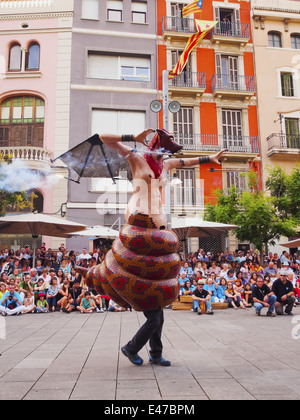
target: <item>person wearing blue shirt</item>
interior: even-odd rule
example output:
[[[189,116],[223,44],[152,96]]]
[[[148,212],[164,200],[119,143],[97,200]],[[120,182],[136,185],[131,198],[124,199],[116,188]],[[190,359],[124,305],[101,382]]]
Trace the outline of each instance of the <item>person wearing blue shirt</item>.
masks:
[[[237,278],[235,274],[235,271],[233,269],[229,269],[227,272],[227,274],[223,277],[228,281],[232,281],[234,282]]]
[[[215,302],[215,299],[217,296],[218,283],[216,283],[210,276],[207,280],[206,284],[203,287],[203,289],[208,291],[210,293],[211,297],[211,302]]]
[[[193,271],[191,267],[189,266],[188,262],[185,262],[183,266],[181,267],[180,272],[180,274],[183,270],[186,274],[186,277],[189,278],[192,274],[193,276]]]
[[[225,292],[225,291],[227,287],[227,282],[225,278],[223,277],[222,277],[219,282],[217,290],[217,299],[214,300],[217,302],[221,302],[221,303],[225,302],[226,297]]]
[[[9,315],[20,314],[26,309],[24,305],[20,295],[15,291],[15,287],[16,287],[14,282],[10,282],[8,286],[8,291],[3,295],[1,300],[0,303],[0,313],[4,316]]]

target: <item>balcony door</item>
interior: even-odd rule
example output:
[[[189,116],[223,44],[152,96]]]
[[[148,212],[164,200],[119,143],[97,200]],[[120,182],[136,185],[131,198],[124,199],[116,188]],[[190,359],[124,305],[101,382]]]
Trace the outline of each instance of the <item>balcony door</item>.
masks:
[[[172,86],[179,86],[183,87],[184,86],[188,87],[189,86],[193,86],[192,74],[191,69],[191,59],[190,57],[188,61],[187,61],[186,65],[180,74],[173,78],[171,81]],[[172,53],[172,69],[175,67],[178,62],[180,57],[183,52],[183,50],[174,50],[170,53]]]
[[[181,110],[177,113],[173,113],[173,131],[175,139],[177,140],[179,144],[183,145],[183,148],[187,150],[193,150],[195,145],[194,134],[193,107],[181,107]]]
[[[239,86],[238,79],[238,56],[223,55],[216,53],[216,66],[217,78],[218,88],[225,89],[234,90],[238,90]]]
[[[241,36],[240,12],[238,9],[224,8],[218,7],[214,7],[214,20],[218,21],[218,23],[215,30],[218,34],[226,36]]]
[[[222,112],[223,141],[223,147],[229,149],[237,149],[243,146],[243,137],[242,132],[243,134],[242,123],[242,111],[240,110],[223,109]]]
[[[191,32],[191,28],[188,27],[191,25],[191,19],[183,18],[182,15],[182,9],[186,6],[183,4],[175,3],[171,3],[171,25],[172,29],[181,32]]]
[[[173,201],[174,205],[181,206],[179,205],[186,206],[193,206],[196,204],[195,195],[195,173],[194,169],[181,169],[176,171],[178,177],[181,181],[181,185],[174,188],[173,195]]]
[[[300,149],[300,136],[299,123],[299,119],[297,118],[285,118],[285,122],[286,140],[286,144],[287,148]]]

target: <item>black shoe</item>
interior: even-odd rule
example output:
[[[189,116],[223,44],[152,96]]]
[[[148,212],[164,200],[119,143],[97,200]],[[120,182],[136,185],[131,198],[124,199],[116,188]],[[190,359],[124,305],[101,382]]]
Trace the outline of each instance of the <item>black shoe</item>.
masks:
[[[149,362],[150,364],[154,364],[162,366],[170,366],[172,362],[168,361],[161,356],[161,357],[157,359],[153,359],[152,356],[149,356]]]
[[[290,316],[293,316],[293,313],[290,311],[285,311],[286,314]]]
[[[274,312],[270,312],[268,311],[266,315],[267,316],[271,317],[275,317],[276,316]]]
[[[202,312],[200,307],[197,308],[197,313],[198,315],[202,315]]]
[[[126,346],[125,346],[121,348],[122,353],[128,358],[131,362],[132,363],[136,365],[142,365],[143,363],[143,359],[136,353],[137,354],[133,354],[129,353],[129,352]]]

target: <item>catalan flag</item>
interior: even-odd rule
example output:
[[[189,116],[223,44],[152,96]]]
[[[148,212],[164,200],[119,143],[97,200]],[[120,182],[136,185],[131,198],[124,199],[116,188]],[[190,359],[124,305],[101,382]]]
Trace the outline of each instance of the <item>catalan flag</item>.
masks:
[[[182,72],[187,62],[189,56],[191,52],[199,43],[206,35],[219,21],[209,21],[195,20],[196,27],[198,31],[190,37],[185,48],[173,70],[169,72],[169,79],[171,79]]]
[[[186,17],[191,14],[194,13],[201,11],[202,11],[203,1],[204,0],[193,0],[189,5],[182,9],[182,17]]]

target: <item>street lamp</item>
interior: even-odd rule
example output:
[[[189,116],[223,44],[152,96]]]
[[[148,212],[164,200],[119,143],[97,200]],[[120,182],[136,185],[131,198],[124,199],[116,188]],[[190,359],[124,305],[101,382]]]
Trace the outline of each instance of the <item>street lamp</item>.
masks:
[[[162,76],[163,98],[162,104],[157,100],[152,101],[150,105],[150,109],[154,112],[160,112],[163,108],[163,128],[167,131],[169,131],[169,111],[173,113],[178,113],[181,108],[179,101],[173,101],[169,103],[168,87],[169,79],[168,80],[169,70],[163,70]],[[170,174],[168,171],[167,176],[167,185],[165,191],[166,208],[166,212],[168,224],[168,229],[171,229],[171,191],[170,178]]]

